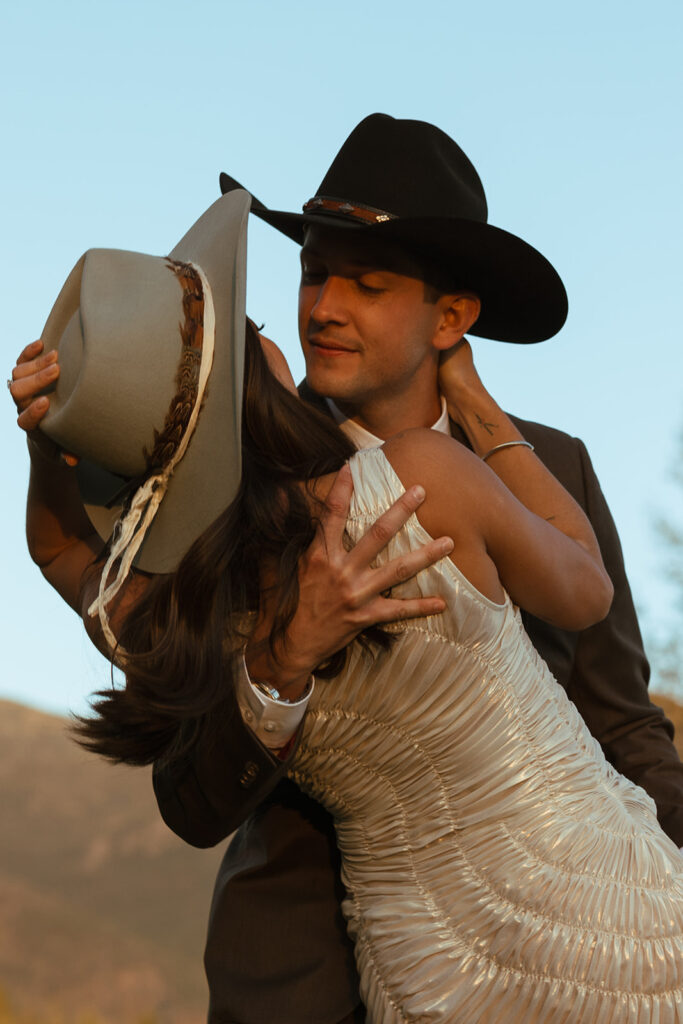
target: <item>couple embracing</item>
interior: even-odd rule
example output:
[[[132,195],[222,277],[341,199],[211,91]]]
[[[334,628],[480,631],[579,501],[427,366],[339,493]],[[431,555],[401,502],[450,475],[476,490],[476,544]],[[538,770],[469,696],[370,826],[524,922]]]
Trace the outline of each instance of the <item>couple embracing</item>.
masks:
[[[225,195],[194,225],[166,260],[103,250],[87,253],[68,280],[42,337],[58,356],[28,346],[15,368],[11,389],[33,452],[28,541],[47,578],[83,616],[94,641],[121,662],[126,689],[102,694],[80,738],[105,756],[153,765],[160,812],[175,832],[196,845],[213,845],[244,822],[228,849],[216,883],[206,954],[213,1023],[373,1021],[681,1021],[683,776],[665,720],[647,699],[646,667],[614,527],[582,443],[546,427],[508,417],[484,388],[473,365],[466,332],[513,343],[540,342],[560,330],[566,315],[565,290],[550,263],[522,240],[488,224],[484,193],[475,170],[456,143],[431,125],[372,115],[355,128],[302,215],[270,211],[224,175]],[[281,353],[244,318],[244,227],[249,209],[303,245],[299,323],[307,370],[300,401]]]

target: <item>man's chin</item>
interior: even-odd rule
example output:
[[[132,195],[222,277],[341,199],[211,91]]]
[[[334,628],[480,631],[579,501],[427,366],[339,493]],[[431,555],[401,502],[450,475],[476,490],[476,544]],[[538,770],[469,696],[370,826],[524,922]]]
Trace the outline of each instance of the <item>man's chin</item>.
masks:
[[[315,393],[321,397],[330,399],[337,404],[345,404],[349,402],[353,403],[353,399],[348,395],[344,389],[333,383],[320,378],[319,376],[311,374],[307,374],[305,380],[308,387]]]
[[[306,377],[306,382],[309,388],[318,395],[322,397],[329,398],[336,402],[350,400],[347,391],[353,390],[349,388],[345,388],[343,384],[331,374],[316,372],[316,370],[307,368]]]

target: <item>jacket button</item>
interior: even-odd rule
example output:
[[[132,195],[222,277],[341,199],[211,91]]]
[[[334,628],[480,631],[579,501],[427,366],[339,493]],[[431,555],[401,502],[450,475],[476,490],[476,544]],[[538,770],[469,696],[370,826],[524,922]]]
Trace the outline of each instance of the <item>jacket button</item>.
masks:
[[[244,765],[244,769],[239,778],[239,782],[242,787],[248,788],[253,784],[259,773],[259,769],[255,762],[249,761]]]

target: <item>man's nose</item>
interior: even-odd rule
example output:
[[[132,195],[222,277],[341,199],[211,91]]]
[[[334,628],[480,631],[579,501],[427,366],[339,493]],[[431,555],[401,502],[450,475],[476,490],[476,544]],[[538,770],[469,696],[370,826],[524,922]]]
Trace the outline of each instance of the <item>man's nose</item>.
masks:
[[[347,319],[348,313],[346,300],[348,288],[348,281],[338,276],[329,275],[319,286],[314,304],[311,310],[311,316],[317,323],[322,324],[332,322],[343,322]]]

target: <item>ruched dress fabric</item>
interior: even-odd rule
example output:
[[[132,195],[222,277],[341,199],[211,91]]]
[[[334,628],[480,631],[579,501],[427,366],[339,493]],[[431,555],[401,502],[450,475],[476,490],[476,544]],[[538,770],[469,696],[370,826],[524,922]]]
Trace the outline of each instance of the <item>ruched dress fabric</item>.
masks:
[[[397,1024],[410,1021],[462,1024],[674,1024],[683,1022],[683,856],[659,828],[652,799],[614,770],[525,634],[518,611],[508,598],[500,606],[480,594],[447,558],[394,591],[403,595],[440,593],[448,603],[444,614],[401,624],[393,648],[372,658],[355,643],[342,675],[316,684],[291,776],[334,815],[347,895],[343,908],[354,947],[369,1024]],[[355,542],[404,489],[380,448],[353,456],[354,497],[347,528]],[[428,536],[414,516],[380,556],[380,562],[419,546]]]

